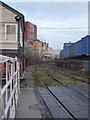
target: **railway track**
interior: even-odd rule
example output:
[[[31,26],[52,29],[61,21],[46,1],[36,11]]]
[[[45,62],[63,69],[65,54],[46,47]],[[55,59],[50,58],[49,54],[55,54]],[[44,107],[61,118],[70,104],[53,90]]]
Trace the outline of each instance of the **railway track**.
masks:
[[[55,95],[42,81],[38,76],[36,73],[36,76],[44,88],[54,100],[58,105],[60,108],[60,109],[64,110],[62,111],[65,112],[65,115],[66,113],[69,119],[70,120],[77,120],[75,117],[65,106]],[[48,107],[48,106],[47,105],[47,107]],[[53,116],[53,115],[52,114],[52,116]]]
[[[63,82],[53,75],[51,75],[53,74],[49,72],[49,70],[46,71],[44,68],[42,69],[49,74],[47,75],[51,77],[51,78],[59,83],[60,83],[69,88],[83,96],[89,99],[90,99],[90,97],[87,95],[73,88],[67,84]],[[87,84],[85,81],[79,81],[81,82],[85,82]],[[58,70],[56,72],[60,73]],[[55,67],[54,70],[56,70]],[[52,67],[52,69],[53,69],[53,68]],[[78,79],[77,80],[78,82]]]
[[[77,81],[79,81],[90,84],[88,81],[87,79],[87,81],[79,79],[79,77],[78,79],[76,75],[76,77],[72,75],[66,74],[66,73],[61,71],[57,71],[57,72],[69,77],[75,79]]]
[[[89,80],[88,82],[89,77],[87,78],[84,79],[88,79],[86,80],[78,78],[78,76],[71,73],[69,73],[69,74],[60,70],[59,68],[55,67],[53,68],[52,66],[52,69],[57,71],[57,72],[62,74],[68,77],[72,78],[77,81],[78,81],[89,84]]]
[[[83,96],[89,99],[90,99],[90,97],[87,95],[73,88],[67,84],[63,82],[56,77],[50,73],[49,72],[49,70],[46,71],[46,69],[45,71],[43,67],[43,70],[48,73],[48,76],[52,77],[51,78],[59,83],[60,83],[69,88]],[[82,82],[86,82],[84,81],[79,81]],[[56,69],[55,68],[55,70],[56,70]],[[78,81],[78,80],[77,79],[77,81]]]
[[[62,84],[76,92],[85,97],[89,99],[90,99],[90,97],[87,96],[89,95],[84,94],[77,90],[66,84],[60,80],[50,74],[48,74],[52,79]]]
[[[70,96],[66,94],[65,97],[65,98],[69,98],[70,100],[69,99],[68,103],[63,102],[66,100],[63,98],[62,98],[62,93],[60,92],[61,94],[59,97],[58,95],[60,90],[61,92],[62,91],[62,87],[60,85],[60,88],[58,87],[55,88],[54,86],[54,89],[50,87],[48,87],[44,81],[43,77],[40,79],[36,73],[36,75],[41,84],[42,84],[43,88],[45,88],[45,89],[55,101],[57,103],[57,107],[58,106],[63,109],[63,111],[67,114],[70,119],[71,120],[71,119],[76,120],[78,119],[79,113],[78,111],[81,110],[80,115],[82,114],[81,118],[83,116],[84,118],[83,111],[83,110],[87,109],[85,107],[81,107],[83,102],[81,102],[84,101],[86,103],[85,101],[87,100],[87,102],[89,98],[90,99],[87,94],[83,94],[83,92],[79,91],[77,90],[79,89],[75,89],[70,86],[69,85],[65,83],[61,80],[58,79],[57,76],[53,76],[56,75],[51,71],[47,69],[49,68],[45,69],[43,68],[46,68],[46,65],[45,67],[41,67],[40,69],[42,72],[42,70],[46,72],[48,77],[49,77],[53,80],[59,83],[64,85],[63,88],[64,89],[66,93],[68,93],[67,90],[72,92],[69,92],[73,95],[74,95],[75,92],[75,96],[71,96],[70,94],[71,97],[68,97]],[[41,90],[42,92],[40,94],[42,98],[45,98],[45,99],[42,100],[45,102],[47,102],[44,100],[48,98],[46,98],[48,96],[46,95],[45,97],[44,94],[47,94],[43,92],[43,90]],[[76,107],[73,111],[73,105],[77,106],[77,112],[75,111],[76,109]],[[70,104],[70,101],[76,104],[72,104],[71,107],[67,105]],[[36,71],[37,74],[38,72],[38,68],[39,70],[38,66],[35,71]],[[73,99],[75,100],[75,98],[77,103],[74,102]],[[55,92],[55,90],[58,90],[58,93]],[[86,112],[86,111],[84,111],[85,113],[85,117],[87,113]],[[83,100],[80,102],[80,99]],[[84,104],[84,106],[88,106],[86,105]],[[78,109],[78,105],[80,106]],[[47,107],[49,106],[45,103],[47,105]],[[52,108],[53,110],[53,107]]]

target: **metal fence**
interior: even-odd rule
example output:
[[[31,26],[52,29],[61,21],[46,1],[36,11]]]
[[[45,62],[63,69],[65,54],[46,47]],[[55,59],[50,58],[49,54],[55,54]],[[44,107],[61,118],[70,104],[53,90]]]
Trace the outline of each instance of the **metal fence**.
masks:
[[[0,107],[2,108],[0,108],[2,112],[0,117],[2,118],[0,119],[7,118],[15,118],[15,113],[17,105],[18,97],[20,90],[20,66],[19,62],[17,58],[12,58],[4,56],[1,56],[0,54],[0,64],[4,64],[2,63],[6,64],[4,66],[5,72],[4,70],[5,74],[5,79],[1,79],[2,83],[3,81],[5,82],[3,86],[0,86],[0,102],[1,106]],[[3,73],[3,70],[2,71]]]

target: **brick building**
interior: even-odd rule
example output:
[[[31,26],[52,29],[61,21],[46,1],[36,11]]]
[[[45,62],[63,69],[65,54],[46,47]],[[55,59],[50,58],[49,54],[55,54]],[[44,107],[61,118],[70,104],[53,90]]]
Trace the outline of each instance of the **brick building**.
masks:
[[[37,38],[37,29],[36,25],[31,23],[27,21],[25,23],[25,31],[24,38],[25,42],[28,42],[28,46],[32,49],[34,49],[32,47],[34,43],[35,40],[36,42]]]
[[[25,23],[25,27],[24,40],[24,45],[27,49],[28,46],[30,49],[30,50],[35,51],[39,53],[46,54],[48,53],[48,43],[43,42],[37,39],[37,26],[27,21]]]

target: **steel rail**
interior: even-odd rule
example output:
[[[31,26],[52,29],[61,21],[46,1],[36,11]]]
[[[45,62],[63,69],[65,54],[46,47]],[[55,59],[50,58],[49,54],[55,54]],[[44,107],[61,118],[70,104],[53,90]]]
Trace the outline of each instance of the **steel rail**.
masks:
[[[62,71],[60,71],[60,69],[56,67],[54,69],[51,65],[52,68],[51,69],[55,70],[55,71],[62,74],[66,76],[74,79],[78,81],[82,82],[86,84],[90,84],[89,81],[81,80],[82,79],[77,78],[78,76],[71,73],[71,75],[68,74]],[[90,77],[86,78],[88,80],[89,78]],[[56,70],[57,70],[58,71],[56,71]],[[75,76],[76,76],[77,77],[75,77]]]
[[[83,80],[79,79],[81,78],[76,78],[79,76],[74,74],[73,75],[70,71],[69,74],[65,73],[64,71],[60,71],[60,69],[58,68],[56,68],[57,72],[62,74],[70,78],[72,78],[76,80],[84,83],[89,84],[89,83],[88,79],[90,78],[84,78],[88,80],[87,81]],[[70,74],[71,74],[71,75],[70,76]]]
[[[71,120],[77,120],[74,116],[62,103],[54,94],[42,81],[40,78],[39,79],[37,73],[36,76],[42,85],[50,95],[60,107],[61,108],[62,108],[64,112],[68,115]]]
[[[82,93],[68,85],[63,82],[50,74],[48,71],[44,71],[48,73],[48,77],[49,76],[53,79],[62,84],[76,92],[85,97],[89,99],[90,99],[90,97],[89,96]],[[82,80],[81,82],[83,82]],[[59,73],[59,72],[58,71],[58,73]],[[86,83],[86,82],[85,81],[85,83]]]
[[[62,84],[76,92],[80,94],[89,99],[90,99],[90,97],[87,97],[89,96],[82,93],[77,90],[74,89],[70,86],[66,84],[60,80],[50,74],[48,74],[49,76],[58,82]]]

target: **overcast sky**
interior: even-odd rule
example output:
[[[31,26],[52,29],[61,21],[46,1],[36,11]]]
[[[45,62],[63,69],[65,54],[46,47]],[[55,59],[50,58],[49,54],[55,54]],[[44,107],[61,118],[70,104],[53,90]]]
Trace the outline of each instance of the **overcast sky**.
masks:
[[[50,46],[55,49],[62,49],[63,45],[63,43],[68,42],[75,42],[79,40],[83,37],[88,34],[88,28],[87,30],[88,24],[88,3],[82,2],[55,2],[57,3],[49,2],[42,2],[44,3],[36,2],[32,3],[32,2],[10,2],[7,4],[11,6],[14,8],[24,14],[26,22],[27,21],[29,21],[37,25],[38,38],[41,39],[41,40],[49,43],[49,47]]]

